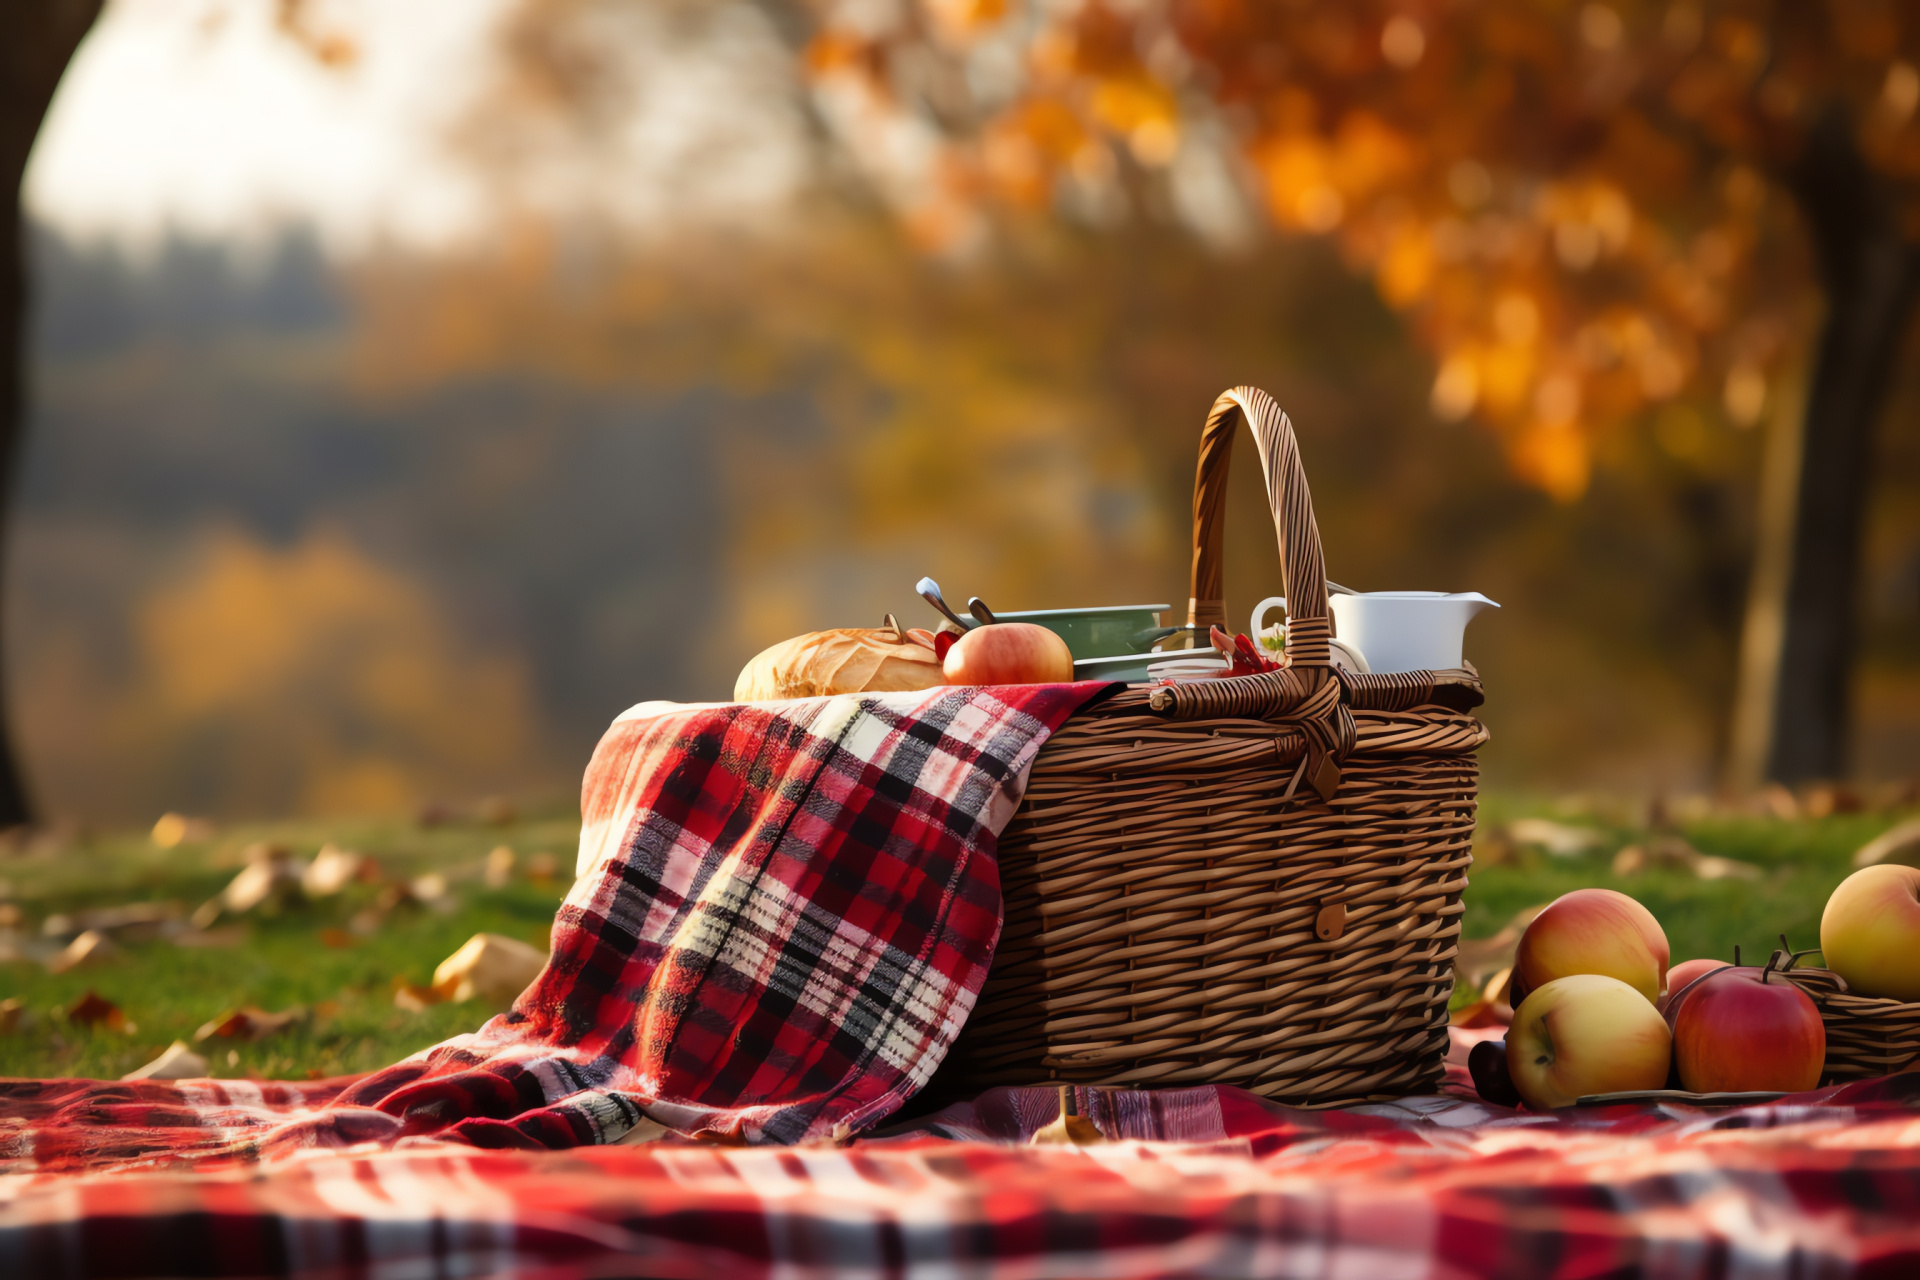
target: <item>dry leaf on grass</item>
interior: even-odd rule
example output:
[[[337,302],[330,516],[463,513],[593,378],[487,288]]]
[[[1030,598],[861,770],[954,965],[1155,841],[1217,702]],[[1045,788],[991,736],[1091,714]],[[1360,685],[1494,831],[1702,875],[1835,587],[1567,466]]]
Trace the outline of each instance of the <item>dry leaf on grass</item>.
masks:
[[[1507,824],[1507,833],[1516,844],[1537,847],[1556,858],[1572,858],[1597,849],[1605,842],[1601,834],[1588,828],[1577,827],[1542,818],[1521,818]]]
[[[430,1006],[443,1002],[444,997],[432,987],[412,984],[403,977],[395,977],[393,1002],[396,1008],[413,1013],[423,1012]]]
[[[1911,866],[1920,866],[1920,817],[1897,825],[1860,848],[1854,856],[1852,865],[1858,869],[1887,862]]]
[[[480,997],[499,1007],[505,1008],[538,977],[548,958],[546,953],[516,939],[497,934],[483,932],[477,934],[436,968],[431,988],[444,999],[456,1003]]]
[[[19,997],[12,997],[0,1002],[0,1035],[11,1035],[22,1026],[26,1017],[25,1004]]]
[[[85,966],[95,965],[118,954],[118,948],[105,934],[96,930],[87,930],[76,937],[60,952],[48,960],[46,966],[51,973],[60,974]]]
[[[1512,965],[1520,938],[1525,929],[1547,904],[1540,904],[1522,909],[1500,930],[1488,938],[1462,941],[1457,944],[1456,973],[1466,984],[1477,988],[1491,975]]]
[[[156,1080],[165,1081],[203,1078],[208,1074],[208,1063],[205,1058],[191,1050],[183,1041],[175,1040],[159,1057],[139,1068],[122,1076],[121,1081]]]
[[[488,887],[497,888],[503,887],[510,883],[516,859],[513,849],[502,844],[491,850],[486,858],[483,880]]]
[[[97,994],[94,990],[88,989],[80,998],[67,1008],[65,1016],[71,1024],[88,1027],[103,1026],[110,1030],[130,1034],[137,1032],[137,1025],[130,1021],[118,1006]]]
[[[339,848],[328,842],[318,852],[313,860],[302,870],[300,878],[302,890],[308,897],[334,896],[354,883],[377,883],[381,877],[378,865],[364,854]]]
[[[294,1006],[275,1014],[248,1006],[224,1013],[202,1025],[194,1034],[194,1041],[198,1043],[214,1038],[227,1040],[256,1041],[307,1020],[310,1015],[303,1006]]]

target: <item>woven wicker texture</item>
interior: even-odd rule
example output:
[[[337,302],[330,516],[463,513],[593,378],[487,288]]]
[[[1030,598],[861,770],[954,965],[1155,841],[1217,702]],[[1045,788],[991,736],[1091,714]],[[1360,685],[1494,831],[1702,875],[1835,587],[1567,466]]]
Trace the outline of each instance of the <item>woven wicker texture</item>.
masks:
[[[1110,1085],[1235,1084],[1296,1105],[1333,1106],[1433,1089],[1442,1074],[1452,970],[1475,815],[1478,749],[1487,733],[1466,711],[1481,700],[1471,671],[1343,678],[1330,667],[1324,561],[1291,423],[1265,393],[1242,386],[1217,400],[1204,430],[1195,489],[1191,621],[1204,628],[1225,618],[1221,575],[1225,480],[1237,423],[1251,426],[1273,508],[1290,609],[1287,669],[1275,673],[1124,692],[1077,715],[1041,749],[1023,806],[999,841],[1006,923],[987,985],[941,1076],[969,1087],[1057,1080]]]
[[[1814,1001],[1821,1014],[1827,1038],[1824,1080],[1834,1082],[1877,1077],[1899,1072],[1920,1059],[1920,1004],[1853,994],[1837,974],[1819,968],[1794,968],[1787,973]]]

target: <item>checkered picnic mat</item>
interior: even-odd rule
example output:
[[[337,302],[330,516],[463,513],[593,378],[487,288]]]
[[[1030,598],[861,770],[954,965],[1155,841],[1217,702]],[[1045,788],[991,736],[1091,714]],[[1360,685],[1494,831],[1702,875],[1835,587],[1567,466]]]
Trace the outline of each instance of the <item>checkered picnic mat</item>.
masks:
[[[647,1116],[679,1131],[788,1143],[857,1131],[889,1115],[930,1076],[963,1025],[984,980],[1002,924],[994,841],[1019,804],[1028,767],[1049,733],[1108,684],[924,690],[920,692],[687,708],[646,704],[613,723],[585,774],[580,874],[554,921],[550,962],[509,1014],[344,1087],[201,1081],[188,1084],[0,1081],[0,1174],[257,1157],[309,1148],[441,1139],[490,1148],[559,1148],[614,1142]]]
[[[1538,1117],[1442,1096],[1332,1112],[1294,1112],[1236,1090],[1078,1091],[1078,1106],[1112,1142],[1080,1149],[1021,1145],[1059,1107],[1053,1090],[998,1090],[895,1133],[847,1146],[731,1147],[682,1139],[557,1151],[482,1151],[448,1142],[373,1153],[313,1152],[261,1168],[0,1178],[0,1275],[96,1277],[140,1275],[461,1276],[855,1277],[1256,1277],[1447,1278],[1736,1277],[1747,1280],[1920,1276],[1920,1074],[1842,1086],[1764,1106],[1712,1112],[1673,1106],[1612,1107]]]

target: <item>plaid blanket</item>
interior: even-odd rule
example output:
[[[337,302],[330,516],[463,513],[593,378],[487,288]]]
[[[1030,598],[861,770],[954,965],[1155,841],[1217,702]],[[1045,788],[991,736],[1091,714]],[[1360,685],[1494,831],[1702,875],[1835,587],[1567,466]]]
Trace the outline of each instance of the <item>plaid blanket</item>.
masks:
[[[1334,1112],[1294,1112],[1233,1089],[1079,1092],[1080,1108],[1112,1142],[1080,1149],[1018,1145],[1058,1111],[1053,1090],[999,1090],[898,1131],[844,1146],[728,1147],[682,1139],[554,1151],[483,1151],[446,1142],[393,1151],[313,1152],[259,1168],[0,1178],[0,1276],[138,1275],[464,1276],[859,1277],[1461,1277],[1903,1277],[1920,1274],[1920,1074],[1864,1082],[1734,1111],[1634,1105],[1539,1117],[1442,1096]]]
[[[994,841],[1019,804],[1029,764],[1050,732],[1108,684],[987,687],[699,707],[645,704],[613,723],[585,775],[579,876],[556,916],[548,966],[506,1015],[380,1072],[343,1084],[0,1082],[0,1173],[260,1157],[311,1148],[444,1140],[488,1148],[561,1148],[614,1142],[643,1121],[745,1141],[791,1142],[853,1133],[889,1115],[932,1074],[964,1023],[984,980],[1002,924]]]

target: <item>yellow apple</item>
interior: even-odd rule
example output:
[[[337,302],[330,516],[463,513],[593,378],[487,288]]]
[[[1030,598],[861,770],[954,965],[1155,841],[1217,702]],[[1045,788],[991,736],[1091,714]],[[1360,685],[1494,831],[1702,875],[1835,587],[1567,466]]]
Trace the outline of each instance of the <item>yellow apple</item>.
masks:
[[[1507,1064],[1515,1087],[1529,1107],[1540,1111],[1570,1105],[1582,1095],[1662,1088],[1667,1081],[1672,1040],[1665,1020],[1643,993],[1619,979],[1604,975],[1581,974],[1551,980],[1530,993],[1516,1011],[1507,1036]]]
[[[1512,998],[1516,1006],[1534,990],[1551,981],[1576,974],[1594,974],[1614,977],[1640,992],[1648,1002],[1657,1002],[1666,990],[1670,948],[1663,931],[1651,912],[1629,896],[1612,890],[1592,888],[1573,891],[1555,900],[1529,924],[1518,944],[1512,979]]]
[[[1827,968],[1840,975],[1856,994],[1920,1002],[1920,869],[1899,864],[1879,864],[1854,872],[1832,892],[1821,919],[1820,941]]]

